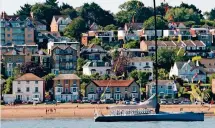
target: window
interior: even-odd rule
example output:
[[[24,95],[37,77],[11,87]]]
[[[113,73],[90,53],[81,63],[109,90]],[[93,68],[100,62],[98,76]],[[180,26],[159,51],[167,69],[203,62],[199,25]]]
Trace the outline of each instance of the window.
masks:
[[[77,81],[75,80],[73,80],[73,86],[76,86],[77,85]]]
[[[59,49],[56,49],[56,54],[59,54]]]
[[[160,88],[163,88],[163,86],[160,86]]]
[[[146,66],[150,65],[148,64],[150,63],[146,62]]]
[[[30,88],[28,87],[26,87],[26,92],[29,92],[30,90]]]
[[[35,87],[35,92],[38,92],[38,87]]]
[[[67,53],[71,53],[71,49],[67,49]]]
[[[110,88],[108,87],[107,86],[106,92],[110,92]]]
[[[67,80],[65,80],[65,84],[68,84],[70,82]]]
[[[141,66],[141,62],[140,61],[139,66]]]
[[[116,89],[116,92],[120,92],[120,88],[118,86]]]
[[[7,37],[10,37],[10,34],[7,34]]]
[[[77,92],[77,88],[73,88],[73,92]]]
[[[10,31],[10,28],[8,26],[7,31]]]
[[[11,58],[9,56],[8,61],[11,61]]]
[[[55,64],[55,68],[59,68],[59,64]]]
[[[67,55],[66,56],[66,61],[69,61],[70,58],[69,57],[71,56]]]
[[[66,69],[69,69],[69,63],[66,63]]]
[[[172,89],[172,86],[168,86],[168,89]]]
[[[28,38],[31,38],[32,36],[32,34],[28,34]]]
[[[125,87],[125,91],[128,91],[128,89],[129,88]]]
[[[20,81],[18,81],[18,84],[20,84]]]
[[[90,90],[91,93],[94,92],[93,87],[91,87]]]
[[[134,65],[134,62],[132,62],[132,65]]]
[[[21,92],[21,88],[18,87],[17,90],[17,92]]]
[[[132,92],[136,92],[137,90],[136,86],[133,86],[132,88]]]
[[[61,92],[61,88],[57,88],[57,92]]]
[[[26,84],[29,84],[29,81],[26,81]]]
[[[59,55],[56,55],[55,58],[58,62],[59,59]]]
[[[34,95],[34,98],[39,98],[39,95]]]
[[[66,87],[65,92],[68,93],[68,88],[67,89]]]
[[[38,84],[38,81],[35,81],[35,84]]]
[[[58,80],[58,84],[60,84],[60,80]]]

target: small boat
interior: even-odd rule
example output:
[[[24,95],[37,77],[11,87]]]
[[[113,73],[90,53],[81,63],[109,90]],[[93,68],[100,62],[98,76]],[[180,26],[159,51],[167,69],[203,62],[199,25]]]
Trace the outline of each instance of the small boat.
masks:
[[[177,113],[164,113],[154,114],[136,115],[131,115],[111,116],[113,115],[99,116],[95,117],[95,122],[111,122],[128,121],[204,121],[204,113],[185,112],[179,112]]]

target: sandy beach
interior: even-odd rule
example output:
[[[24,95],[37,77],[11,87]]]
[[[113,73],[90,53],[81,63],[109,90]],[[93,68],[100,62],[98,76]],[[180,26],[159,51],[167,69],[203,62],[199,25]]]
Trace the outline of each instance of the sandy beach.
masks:
[[[31,105],[27,105],[9,106],[1,106],[1,117],[2,119],[21,118],[67,118],[93,118],[94,116],[94,111],[96,110],[102,113],[103,114],[108,114],[109,110],[106,109],[106,107],[115,105],[113,104],[109,105],[105,104],[99,104],[101,105],[93,104],[75,104],[68,103],[64,104],[54,105],[50,105],[40,104],[35,106]],[[208,105],[203,106],[199,105],[161,105],[161,111],[170,112],[176,112],[180,111],[180,108],[183,108],[183,111],[203,112],[204,112],[206,116],[215,116],[214,112],[215,110],[215,105],[213,105],[210,110]],[[46,114],[46,110],[49,110],[47,113]],[[52,109],[52,112],[49,111]]]

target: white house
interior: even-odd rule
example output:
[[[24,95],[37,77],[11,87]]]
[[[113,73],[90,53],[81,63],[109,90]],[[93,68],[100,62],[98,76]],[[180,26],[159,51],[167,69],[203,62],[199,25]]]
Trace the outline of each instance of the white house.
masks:
[[[149,77],[153,78],[153,62],[150,58],[138,57],[132,57],[130,60],[129,66],[132,67],[133,67],[137,70],[145,72],[150,72],[151,74],[151,76]]]
[[[162,96],[160,97],[168,96],[172,98],[174,98],[174,90],[175,86],[174,88],[175,84],[174,81],[168,80],[158,80],[158,86],[156,86],[155,81],[153,81],[147,85],[147,93],[148,97],[149,97],[156,93],[156,87],[158,87],[158,95]]]
[[[32,100],[32,98],[39,98],[41,102],[42,101],[44,100],[44,95],[45,91],[44,80],[41,78],[31,73],[27,73],[25,74],[13,81],[12,87],[12,91],[13,93],[9,95],[10,94],[5,95],[4,97],[4,101],[7,102],[11,102],[15,100],[18,100],[26,102]]]
[[[204,67],[199,66],[199,65],[189,61],[187,62],[175,62],[175,63],[171,69],[169,75],[169,77],[177,76],[177,77],[181,78],[185,81],[190,82],[198,82],[199,80],[205,83],[206,81],[206,71],[202,68]]]
[[[111,67],[109,63],[107,62],[87,62],[83,67],[83,74],[86,75],[91,75],[97,73],[99,73],[101,75],[110,74],[111,72]]]

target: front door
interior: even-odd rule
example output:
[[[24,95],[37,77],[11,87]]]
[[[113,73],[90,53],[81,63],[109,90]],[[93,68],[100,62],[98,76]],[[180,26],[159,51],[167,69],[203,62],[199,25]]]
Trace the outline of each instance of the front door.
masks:
[[[118,94],[115,94],[115,100],[120,100],[120,93],[116,93]]]
[[[22,95],[17,95],[17,100],[22,100]]]

